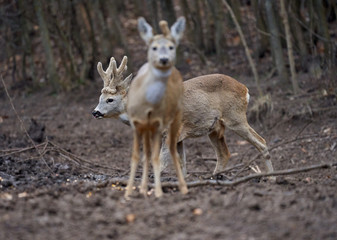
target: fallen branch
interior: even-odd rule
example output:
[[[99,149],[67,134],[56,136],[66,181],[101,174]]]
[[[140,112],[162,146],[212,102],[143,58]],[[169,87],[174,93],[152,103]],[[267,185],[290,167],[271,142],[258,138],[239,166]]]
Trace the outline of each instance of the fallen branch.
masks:
[[[337,162],[335,163],[326,163],[299,168],[288,169],[276,171],[269,173],[264,173],[252,174],[238,179],[233,181],[227,180],[215,180],[211,179],[205,180],[199,180],[188,182],[187,181],[187,185],[189,188],[208,185],[217,186],[233,186],[249,181],[249,180],[264,177],[274,176],[289,175],[295,174],[297,173],[306,172],[318,169],[322,169],[326,168],[328,169],[337,166]],[[179,182],[163,182],[162,187],[170,188],[179,186]],[[154,187],[154,183],[149,186]]]
[[[322,136],[317,135],[318,134],[312,135],[311,135],[299,137],[298,133],[295,138],[285,141],[282,142],[273,146],[268,149],[270,151],[284,145],[301,140],[308,139],[308,138],[312,138],[316,137],[316,138],[320,137]],[[260,157],[263,155],[260,153],[257,154],[257,155],[246,163],[242,169],[241,169],[233,176],[230,178],[233,179],[237,177],[237,176],[248,168],[249,168],[250,165]],[[215,175],[218,175],[222,173],[223,172],[220,172]],[[327,137],[323,135],[322,138]]]

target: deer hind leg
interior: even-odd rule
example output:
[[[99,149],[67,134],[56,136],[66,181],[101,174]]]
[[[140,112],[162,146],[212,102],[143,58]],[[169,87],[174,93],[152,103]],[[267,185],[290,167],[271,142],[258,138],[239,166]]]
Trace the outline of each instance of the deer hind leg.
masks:
[[[161,172],[169,165],[170,157],[169,149],[167,143],[167,137],[163,137],[162,142],[162,144],[160,152],[160,170]]]
[[[183,175],[185,178],[187,174],[186,163],[186,156],[185,152],[184,143],[185,142],[181,141],[177,143],[177,151],[179,155],[180,165],[180,166],[182,170]]]
[[[174,165],[178,179],[179,183],[179,187],[180,191],[182,194],[186,194],[188,191],[186,183],[184,179],[183,171],[182,171],[180,162],[181,162],[179,155],[177,151],[177,139],[178,131],[180,123],[180,120],[177,116],[176,118],[171,125],[169,131],[168,143],[170,150],[171,156],[173,160]]]
[[[273,172],[273,168],[272,163],[270,159],[271,158],[266,143],[266,141],[252,128],[250,126],[247,122],[243,123],[235,124],[231,126],[229,125],[228,127],[253,145],[254,145],[263,156],[265,160],[265,165],[268,173],[269,172]]]
[[[163,171],[168,165],[171,158],[170,152],[167,141],[164,138],[162,145],[160,153],[160,170]],[[186,163],[186,156],[185,152],[184,145],[183,141],[181,141],[177,143],[177,150],[180,157],[180,159],[179,157],[181,168],[184,176],[185,178],[187,174]]]
[[[146,195],[148,188],[148,177],[149,165],[149,161],[151,156],[150,141],[150,137],[149,132],[145,132],[147,133],[143,134],[143,168],[142,179],[140,189],[140,193],[143,193],[141,194]]]
[[[133,141],[133,148],[131,160],[131,166],[130,175],[126,189],[125,196],[125,198],[129,198],[128,197],[132,192],[134,183],[135,175],[139,160],[139,144],[141,136],[141,134],[135,128],[134,132]]]
[[[227,146],[224,133],[225,129],[225,126],[221,123],[219,127],[218,127],[208,135],[214,150],[215,150],[217,158],[217,161],[216,166],[213,173],[214,175],[224,170],[227,164],[230,157],[230,153]]]
[[[152,157],[152,163],[154,172],[155,182],[155,196],[157,197],[161,197],[163,194],[161,186],[160,177],[160,164],[159,157],[161,141],[161,133],[157,127],[156,128],[156,129],[152,131],[152,142],[153,146],[152,150],[152,154],[151,159]]]

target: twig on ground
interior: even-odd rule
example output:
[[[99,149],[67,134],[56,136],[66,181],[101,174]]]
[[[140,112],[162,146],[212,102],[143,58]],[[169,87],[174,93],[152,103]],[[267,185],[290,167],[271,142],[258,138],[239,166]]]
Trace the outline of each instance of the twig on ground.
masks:
[[[80,163],[80,162],[92,165],[93,166],[98,167],[103,169],[107,169],[117,171],[123,172],[126,170],[124,169],[119,168],[115,167],[112,167],[106,166],[91,162],[91,161],[85,159],[74,154],[69,152],[56,144],[54,142],[48,141],[50,145],[51,145],[54,147],[54,151],[60,152],[66,155],[70,158],[74,160],[76,160],[76,162]]]
[[[337,166],[337,162],[334,163],[325,163],[301,168],[289,169],[282,170],[271,172],[273,173],[264,173],[252,174],[238,179],[234,181],[226,180],[215,180],[211,179],[207,180],[203,180],[187,182],[187,186],[191,188],[191,187],[195,187],[209,185],[231,186],[234,186],[244,182],[250,181],[248,180],[264,177],[273,176],[290,175],[298,173],[310,171],[318,169],[329,168],[333,168],[331,167]],[[176,182],[163,182],[161,187],[178,187],[180,183]],[[154,187],[153,183],[150,187]]]
[[[2,155],[0,155],[0,157],[3,157],[19,153],[27,151],[33,149],[35,149],[35,146],[32,146],[31,147],[27,147],[19,149],[19,148],[14,149],[10,149],[0,150],[3,152],[8,152]],[[36,147],[39,147],[44,145],[47,146],[46,142],[43,142],[43,143],[36,145]]]
[[[284,141],[269,148],[269,151],[273,151],[272,150],[284,145],[301,140],[307,139],[310,138],[318,138],[322,137],[323,138],[327,136],[321,136],[317,134],[313,135],[311,135],[299,137],[298,134],[295,138],[285,141]],[[238,171],[235,175],[230,178],[232,180],[237,177],[237,176],[248,168],[249,168],[249,164],[250,165],[259,158],[259,157],[263,155],[260,153],[258,153],[255,157],[248,161],[242,169]],[[219,172],[218,174],[220,174]]]
[[[2,76],[1,74],[1,80],[5,90],[7,96],[9,100],[11,106],[16,116],[19,121],[21,126],[29,140],[32,144],[35,149],[49,170],[52,172],[52,170],[48,164],[47,163],[42,154],[39,150],[33,139],[30,136],[27,130],[24,125],[24,124],[15,107],[10,96],[6,85]]]
[[[62,153],[59,153],[61,157],[62,157],[66,160],[73,162],[77,163],[76,164],[81,166],[81,167],[86,169],[92,172],[95,172],[102,175],[113,176],[104,172],[102,172],[98,170],[91,168],[80,163],[76,160]]]

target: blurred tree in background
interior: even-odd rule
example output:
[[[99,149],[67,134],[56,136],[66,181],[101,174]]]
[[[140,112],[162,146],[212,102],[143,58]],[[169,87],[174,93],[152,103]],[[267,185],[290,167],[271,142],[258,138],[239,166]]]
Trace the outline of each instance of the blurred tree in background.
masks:
[[[221,0],[90,0],[0,0],[0,48],[1,73],[12,79],[14,85],[22,82],[34,88],[50,85],[56,91],[69,90],[80,85],[88,83],[96,78],[96,65],[98,61],[106,62],[112,56],[121,59],[124,54],[129,56],[131,69],[138,64],[138,59],[144,60],[143,45],[136,29],[136,18],[144,15],[158,32],[158,21],[165,18],[171,26],[177,16],[185,15],[187,21],[186,35],[179,53],[179,59],[184,58],[186,51],[195,54],[203,64],[211,61],[218,65],[224,65],[234,61],[236,55],[243,51],[240,38],[228,10]],[[336,43],[336,28],[337,0],[283,0],[284,7],[281,15],[281,0],[227,0],[238,22],[242,28],[250,51],[256,62],[271,54],[273,61],[269,63],[276,71],[279,80],[278,85],[286,89],[290,89],[295,78],[291,78],[288,58],[296,64],[291,70],[308,72],[317,79],[327,75],[336,76],[336,60],[337,56]],[[329,83],[336,90],[335,77],[332,77]],[[260,72],[266,71],[257,65]]]

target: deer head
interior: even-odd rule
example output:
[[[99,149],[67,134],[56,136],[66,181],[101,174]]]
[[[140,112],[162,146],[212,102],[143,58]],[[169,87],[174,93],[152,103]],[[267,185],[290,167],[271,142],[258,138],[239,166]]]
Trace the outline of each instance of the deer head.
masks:
[[[185,27],[185,17],[180,17],[172,26],[170,30],[166,21],[161,21],[159,23],[162,33],[163,34],[153,35],[153,30],[151,26],[142,17],[138,19],[138,29],[142,38],[148,46],[148,63],[158,70],[165,71],[169,69],[174,66],[176,58],[176,48],[178,45],[181,38],[182,38]]]
[[[111,57],[109,65],[105,72],[100,61],[97,65],[98,72],[104,83],[103,89],[102,89],[98,104],[92,113],[93,116],[98,119],[104,118],[108,118],[117,117],[126,112],[126,104],[127,94],[132,78],[132,74],[131,74],[123,80],[123,74],[127,69],[127,58],[128,57],[124,56],[120,65],[118,68],[115,59]]]

